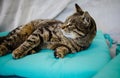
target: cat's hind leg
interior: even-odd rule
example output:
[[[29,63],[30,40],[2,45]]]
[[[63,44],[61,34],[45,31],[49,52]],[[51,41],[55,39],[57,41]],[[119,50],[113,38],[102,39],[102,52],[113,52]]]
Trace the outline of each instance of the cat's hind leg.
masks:
[[[22,43],[24,44],[22,44],[12,52],[13,58],[17,59],[20,58],[21,58],[29,54],[33,54],[29,52],[31,51],[34,53],[37,51],[32,51],[32,50],[39,45],[42,41],[41,40],[41,36],[40,38],[39,34],[32,33],[34,34],[31,34],[25,42]]]
[[[0,45],[0,56],[2,56],[8,53],[9,51],[9,50],[6,46],[2,45]]]

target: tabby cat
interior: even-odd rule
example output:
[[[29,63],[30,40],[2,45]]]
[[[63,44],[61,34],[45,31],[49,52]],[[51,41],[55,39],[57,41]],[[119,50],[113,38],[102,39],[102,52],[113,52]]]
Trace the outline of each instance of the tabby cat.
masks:
[[[24,25],[22,25],[12,31],[5,37],[0,41],[2,41],[0,45],[0,56],[2,56],[12,51],[13,58],[17,59],[25,56],[29,54],[32,54],[37,52],[41,49],[45,48],[54,50],[54,56],[57,58],[62,58],[68,54],[70,53],[74,53],[88,48],[90,45],[96,34],[96,25],[94,20],[89,14],[87,11],[83,11],[79,6],[80,5],[75,4],[76,12],[72,15],[68,17],[64,23],[60,21],[56,20],[42,19],[44,20],[40,19],[32,21],[31,22]]]

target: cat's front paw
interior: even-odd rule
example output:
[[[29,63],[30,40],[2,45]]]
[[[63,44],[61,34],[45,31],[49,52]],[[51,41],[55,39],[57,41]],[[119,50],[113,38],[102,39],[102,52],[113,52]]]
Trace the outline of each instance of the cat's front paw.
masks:
[[[54,53],[55,58],[63,58],[67,55],[69,51],[68,52],[68,48],[62,46],[57,48],[56,49]]]
[[[65,55],[64,54],[62,51],[55,51],[54,53],[54,57],[57,58],[64,58]]]
[[[26,51],[22,52],[21,50],[17,49],[13,51],[12,54],[12,55],[14,59],[18,59],[23,57],[27,55],[36,53],[36,51],[34,50],[28,51],[30,52],[24,52]]]
[[[18,59],[24,57],[24,54],[18,49],[17,49],[13,51],[12,54],[12,55],[14,59]]]

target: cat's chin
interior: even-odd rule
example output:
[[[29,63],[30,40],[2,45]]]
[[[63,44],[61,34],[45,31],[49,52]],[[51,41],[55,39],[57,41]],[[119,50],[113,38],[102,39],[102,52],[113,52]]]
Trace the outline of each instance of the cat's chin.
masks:
[[[72,32],[69,33],[64,31],[65,30],[61,30],[64,36],[68,38],[74,39],[77,38],[76,34]]]

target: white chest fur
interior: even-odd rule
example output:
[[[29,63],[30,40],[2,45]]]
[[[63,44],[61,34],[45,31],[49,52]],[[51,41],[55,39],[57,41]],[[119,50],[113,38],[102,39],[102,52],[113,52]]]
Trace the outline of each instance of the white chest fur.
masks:
[[[72,32],[68,33],[63,30],[61,30],[64,36],[68,38],[75,39],[77,37],[75,33]]]

